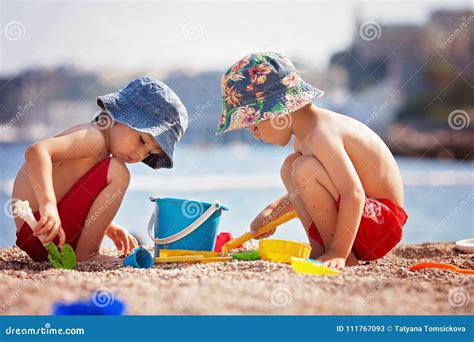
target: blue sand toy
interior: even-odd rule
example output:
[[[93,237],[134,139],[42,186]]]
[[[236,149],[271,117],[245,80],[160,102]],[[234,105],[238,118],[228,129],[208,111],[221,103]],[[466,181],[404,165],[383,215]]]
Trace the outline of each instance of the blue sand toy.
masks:
[[[123,260],[123,265],[126,266],[130,266],[136,268],[148,268],[152,267],[154,262],[152,254],[145,248],[141,246],[135,248],[134,251]]]
[[[117,316],[124,315],[126,307],[125,303],[118,299],[112,296],[109,301],[103,302],[92,298],[88,300],[81,300],[66,304],[67,303],[58,302],[54,304],[53,310],[53,314],[58,316],[65,315],[108,315]]]

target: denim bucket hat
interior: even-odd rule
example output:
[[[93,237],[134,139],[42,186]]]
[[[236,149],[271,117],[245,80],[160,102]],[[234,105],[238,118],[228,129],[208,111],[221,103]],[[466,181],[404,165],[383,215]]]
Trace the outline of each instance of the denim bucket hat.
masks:
[[[186,109],[176,94],[163,82],[146,77],[136,79],[131,82],[124,88],[116,92],[97,97],[97,104],[111,115],[113,120],[125,124],[138,131],[151,134],[164,152],[166,156],[161,158],[157,155],[153,154],[144,159],[143,162],[154,169],[173,167],[173,153],[176,145],[187,128],[188,122],[188,117]]]
[[[273,52],[263,52],[250,54],[241,59],[229,68],[223,76],[221,86],[223,101],[223,108],[217,130],[216,135],[241,128],[246,128],[259,122],[296,111],[314,100],[325,95],[323,91],[303,81],[300,75],[290,60],[284,54]]]

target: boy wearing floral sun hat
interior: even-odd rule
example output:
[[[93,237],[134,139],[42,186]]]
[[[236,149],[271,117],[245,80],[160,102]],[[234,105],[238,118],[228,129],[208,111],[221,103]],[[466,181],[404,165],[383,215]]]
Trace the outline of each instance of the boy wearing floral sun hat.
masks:
[[[256,139],[282,146],[287,145],[292,136],[294,152],[286,157],[281,168],[281,178],[288,193],[266,206],[251,223],[251,229],[254,233],[265,223],[276,219],[287,212],[296,211],[307,233],[312,249],[311,257],[331,267],[338,268],[358,264],[359,260],[371,261],[383,257],[401,240],[407,215],[403,208],[404,192],[400,171],[389,149],[377,135],[365,125],[349,117],[316,106],[311,102],[325,95],[323,91],[303,81],[290,60],[280,53],[269,52],[250,54],[231,66],[222,78],[223,109],[216,134],[243,128],[249,129]],[[273,235],[273,231],[261,237]]]

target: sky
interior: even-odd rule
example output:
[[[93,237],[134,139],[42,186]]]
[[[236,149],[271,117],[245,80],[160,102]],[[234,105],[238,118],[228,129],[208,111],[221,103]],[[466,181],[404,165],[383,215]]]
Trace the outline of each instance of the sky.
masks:
[[[325,68],[332,54],[347,47],[352,40],[357,13],[363,21],[373,20],[382,25],[390,23],[424,24],[433,10],[441,8],[472,8],[472,1],[359,1],[354,0],[336,1],[189,1],[145,1],[141,2],[117,1],[12,1],[0,0],[0,22],[2,29],[0,52],[0,74],[5,75],[16,73],[30,67],[74,64],[86,69],[117,68],[128,70],[152,69],[159,70],[185,69],[198,70],[217,70],[227,67],[248,53],[258,51],[279,51],[298,61],[316,68]]]

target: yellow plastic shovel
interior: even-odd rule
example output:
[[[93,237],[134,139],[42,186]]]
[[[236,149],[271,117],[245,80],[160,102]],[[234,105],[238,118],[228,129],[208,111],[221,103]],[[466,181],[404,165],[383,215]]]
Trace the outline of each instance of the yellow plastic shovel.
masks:
[[[155,263],[192,263],[223,262],[231,261],[231,257],[223,257],[219,256],[219,253],[206,251],[177,250],[166,250],[162,249],[164,250],[160,250],[160,257],[155,258]]]
[[[244,243],[260,236],[268,232],[282,224],[287,222],[297,217],[297,213],[293,211],[283,215],[277,219],[268,223],[260,228],[256,234],[248,232],[238,237],[231,240],[222,246],[222,250],[221,255],[226,255],[231,250]]]

